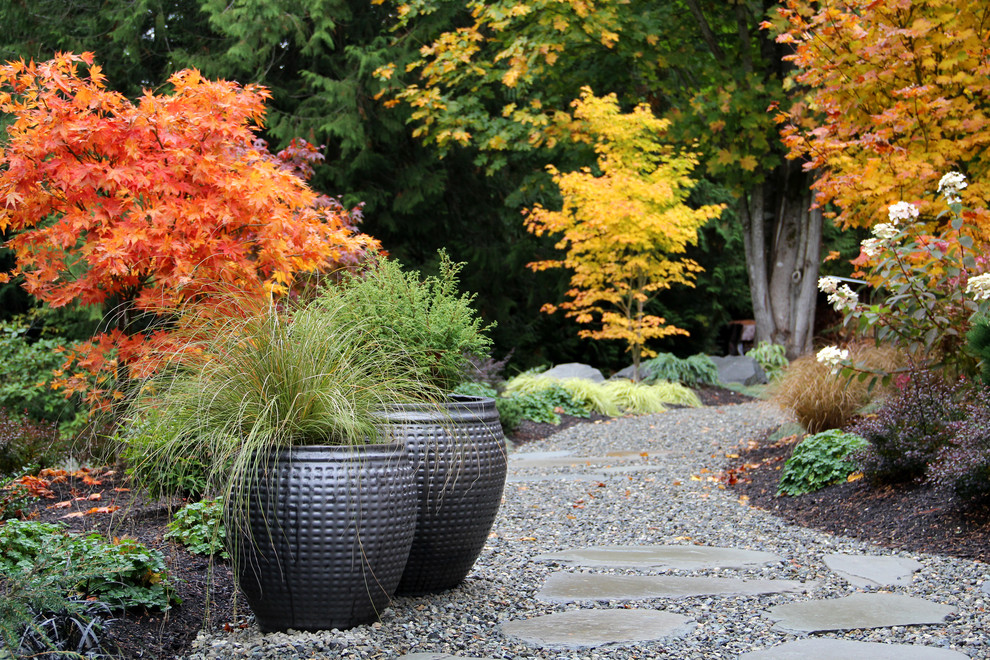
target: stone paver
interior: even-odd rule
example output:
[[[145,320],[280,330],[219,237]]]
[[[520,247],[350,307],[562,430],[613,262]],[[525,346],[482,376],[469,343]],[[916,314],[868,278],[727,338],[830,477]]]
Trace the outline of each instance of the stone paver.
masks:
[[[830,554],[823,557],[824,562],[829,568],[855,586],[868,587],[902,585],[910,583],[914,572],[918,571],[924,566],[919,562],[909,558],[865,555]]]
[[[689,545],[649,545],[639,546],[617,545],[584,547],[538,556],[537,560],[574,564],[588,567],[667,568],[690,570],[713,568],[745,568],[784,561],[780,555],[761,551]]]
[[[497,660],[489,657],[478,658],[480,657],[459,656],[442,653],[413,653],[399,656],[399,660]]]
[[[700,596],[729,596],[783,593],[801,593],[809,590],[814,584],[788,580],[779,580],[694,577],[618,575],[564,572],[552,574],[537,594],[538,599],[545,602],[563,603],[597,601],[625,601],[664,597],[677,598]]]
[[[591,466],[641,460],[654,456],[668,455],[673,452],[667,451],[635,452],[619,452],[600,455],[582,456],[564,452],[519,452],[510,454],[508,464],[510,469],[550,468],[582,466]]]
[[[792,603],[776,606],[767,611],[767,616],[776,621],[775,629],[787,632],[799,633],[876,628],[882,627],[944,623],[945,618],[955,612],[956,608],[909,596],[885,593],[858,593],[843,598]]]
[[[737,660],[834,660],[840,658],[844,660],[966,660],[969,656],[953,650],[917,645],[871,643],[823,638],[809,638],[783,644],[773,647],[740,655]]]
[[[521,620],[509,621],[502,624],[503,633],[530,645],[543,648],[577,650],[604,646],[656,641],[686,635],[694,629],[696,623],[688,617],[656,610],[619,609],[598,609],[569,611]]]

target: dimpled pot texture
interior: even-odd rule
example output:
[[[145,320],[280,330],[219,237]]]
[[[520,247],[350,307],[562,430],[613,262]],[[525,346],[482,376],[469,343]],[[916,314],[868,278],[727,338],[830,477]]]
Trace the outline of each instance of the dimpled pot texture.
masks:
[[[240,585],[262,631],[343,629],[376,621],[390,601],[406,563],[416,521],[416,485],[405,446],[393,443],[385,445],[335,446],[301,446],[282,450],[269,463],[261,465],[247,493],[250,536],[238,534],[234,558]]]
[[[455,587],[464,580],[480,554],[489,534],[499,507],[506,478],[507,460],[505,441],[494,399],[482,397],[455,396],[442,407],[411,404],[397,406],[386,413],[387,431],[394,439],[405,442],[415,471],[419,498],[416,531],[408,561],[397,592],[404,595],[435,593]]]

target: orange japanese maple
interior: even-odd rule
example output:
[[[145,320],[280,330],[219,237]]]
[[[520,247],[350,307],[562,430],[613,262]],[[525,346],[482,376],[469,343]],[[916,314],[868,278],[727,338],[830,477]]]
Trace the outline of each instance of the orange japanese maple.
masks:
[[[22,277],[24,289],[55,307],[72,303],[114,305],[125,312],[112,332],[95,338],[77,357],[77,365],[92,373],[115,371],[121,365],[135,365],[150,343],[127,322],[131,310],[165,313],[231,288],[259,296],[286,294],[301,275],[356,263],[367,249],[377,247],[377,241],[357,231],[359,216],[312,190],[300,176],[300,169],[272,155],[256,135],[263,120],[268,93],[263,87],[203,79],[197,70],[180,71],[168,80],[168,93],[147,92],[135,103],[105,87],[99,68],[90,55],[60,54],[46,63],[13,62],[0,67],[0,111],[15,117],[0,145],[0,230],[11,236],[6,245],[16,253],[17,267],[10,275]],[[69,388],[83,388],[81,379],[67,381]]]

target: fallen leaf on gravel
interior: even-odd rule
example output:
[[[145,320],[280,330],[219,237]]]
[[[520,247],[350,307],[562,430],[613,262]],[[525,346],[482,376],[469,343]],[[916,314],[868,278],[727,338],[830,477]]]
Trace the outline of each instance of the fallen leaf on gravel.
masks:
[[[60,517],[63,518],[76,518],[83,517],[85,514],[82,512],[73,512]]]
[[[847,482],[853,482],[862,479],[864,476],[863,472],[855,472],[847,476]]]
[[[62,501],[51,505],[46,508],[55,509],[67,508],[71,506],[74,500],[65,500],[67,501]]]

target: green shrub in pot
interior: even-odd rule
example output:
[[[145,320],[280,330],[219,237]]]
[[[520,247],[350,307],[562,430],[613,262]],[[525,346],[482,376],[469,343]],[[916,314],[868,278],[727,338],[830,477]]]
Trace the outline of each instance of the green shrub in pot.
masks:
[[[438,275],[424,278],[417,273],[404,271],[399,263],[380,256],[364,273],[344,276],[340,284],[326,288],[316,304],[342,308],[354,319],[368,320],[372,326],[370,339],[380,348],[405,357],[413,366],[415,377],[450,395],[439,405],[433,400],[389,406],[381,412],[387,433],[407,446],[415,469],[418,492],[418,516],[415,537],[397,594],[433,593],[454,587],[464,579],[483,549],[500,504],[506,473],[505,441],[493,397],[456,395],[450,392],[461,382],[472,358],[485,356],[490,346],[485,327],[471,304],[474,297],[459,292],[457,275],[461,267],[440,251]]]
[[[239,583],[263,630],[344,628],[374,620],[390,599],[406,562],[415,522],[415,485],[406,450],[381,431],[380,411],[401,403],[433,396],[432,385],[419,381],[405,354],[381,349],[364,320],[344,313],[338,303],[295,307],[238,299],[219,308],[196,307],[182,318],[174,350],[157,376],[145,383],[133,406],[134,417],[157,426],[142,435],[156,439],[129,454],[135,476],[167,470],[177,456],[205,457],[205,494],[224,498],[231,552]]]

